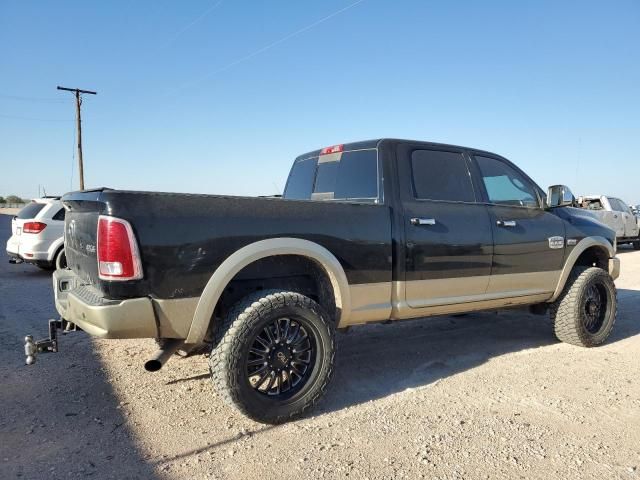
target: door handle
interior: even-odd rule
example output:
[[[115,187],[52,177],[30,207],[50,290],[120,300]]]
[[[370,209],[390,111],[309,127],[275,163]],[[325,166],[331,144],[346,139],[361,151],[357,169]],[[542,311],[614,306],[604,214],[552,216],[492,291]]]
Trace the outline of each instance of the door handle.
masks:
[[[513,220],[497,220],[496,224],[499,226],[504,227],[516,227],[517,223]]]
[[[436,224],[436,220],[431,218],[411,218],[410,223],[415,226],[424,225],[434,225]]]

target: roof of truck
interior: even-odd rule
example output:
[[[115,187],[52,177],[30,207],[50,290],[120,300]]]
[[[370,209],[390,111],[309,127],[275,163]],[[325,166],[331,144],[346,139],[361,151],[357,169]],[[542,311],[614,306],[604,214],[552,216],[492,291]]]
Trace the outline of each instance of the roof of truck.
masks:
[[[319,156],[323,150],[330,148],[339,146],[345,151],[378,148],[382,142],[396,143],[412,143],[426,146],[441,147],[452,149],[469,150],[481,153],[485,153],[493,155],[498,155],[492,152],[486,151],[476,148],[450,144],[419,140],[402,139],[387,137],[382,138],[352,142],[347,142],[340,144],[336,144],[305,153],[296,158],[300,159]]]

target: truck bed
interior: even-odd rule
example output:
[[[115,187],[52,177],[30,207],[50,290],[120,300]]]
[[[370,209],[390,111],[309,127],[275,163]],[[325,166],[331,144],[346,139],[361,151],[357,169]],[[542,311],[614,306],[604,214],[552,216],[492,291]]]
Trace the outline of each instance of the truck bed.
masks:
[[[231,254],[244,246],[259,240],[277,237],[290,237],[306,239],[325,247],[336,256],[344,269],[350,284],[390,282],[392,273],[392,250],[391,209],[384,205],[325,201],[287,200],[279,198],[262,198],[112,190],[104,189],[65,194],[62,201],[68,209],[65,236],[68,264],[84,281],[95,286],[109,298],[120,299],[144,296],[165,299],[199,296],[215,269]],[[119,282],[103,282],[98,276],[96,253],[97,222],[100,215],[111,215],[129,221],[133,228],[140,252],[144,275],[142,280]]]

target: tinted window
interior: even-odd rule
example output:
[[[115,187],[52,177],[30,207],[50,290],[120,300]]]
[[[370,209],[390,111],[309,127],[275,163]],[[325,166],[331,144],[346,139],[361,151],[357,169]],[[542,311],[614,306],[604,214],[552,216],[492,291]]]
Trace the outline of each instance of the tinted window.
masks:
[[[374,199],[378,197],[378,182],[377,151],[373,150],[364,150],[360,151],[347,152],[342,155],[335,178],[335,183],[334,198],[339,199]],[[318,174],[322,166],[320,164]]]
[[[317,158],[309,158],[311,159],[300,160],[296,161],[293,166],[285,189],[284,196],[285,198],[296,199],[309,199],[311,196],[316,170],[317,162]]]
[[[617,199],[609,197],[608,199],[610,206],[613,211],[619,211],[619,205]]]
[[[609,198],[609,202],[611,206],[612,210],[618,211],[621,212],[628,213],[628,208],[624,202],[623,202],[619,199],[613,198]]]
[[[461,153],[457,153],[427,150],[417,150],[412,153],[411,161],[413,186],[415,198],[422,199],[473,202],[475,198],[469,172],[464,158]]]
[[[361,150],[328,155],[296,162],[291,173],[284,197],[292,199],[338,200],[368,200],[372,201],[378,198],[378,181],[377,150]]]
[[[54,220],[59,220],[63,221],[65,218],[65,210],[66,209],[62,208],[51,218]]]
[[[19,211],[17,218],[22,219],[32,219],[44,208],[45,204],[40,203],[32,202]]]
[[[479,169],[491,203],[513,206],[538,207],[539,205],[534,186],[521,174],[516,170],[507,164],[497,159],[487,157],[475,156]]]

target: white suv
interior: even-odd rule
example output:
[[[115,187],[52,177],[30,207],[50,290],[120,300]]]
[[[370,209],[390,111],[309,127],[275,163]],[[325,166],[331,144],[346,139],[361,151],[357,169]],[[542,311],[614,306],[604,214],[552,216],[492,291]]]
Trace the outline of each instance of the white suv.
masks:
[[[12,235],[7,243],[6,249],[12,263],[20,263],[24,262],[31,263],[43,269],[52,270],[58,268],[66,268],[66,257],[64,251],[64,224],[65,210],[58,197],[45,197],[35,199],[21,210],[12,220]]]

